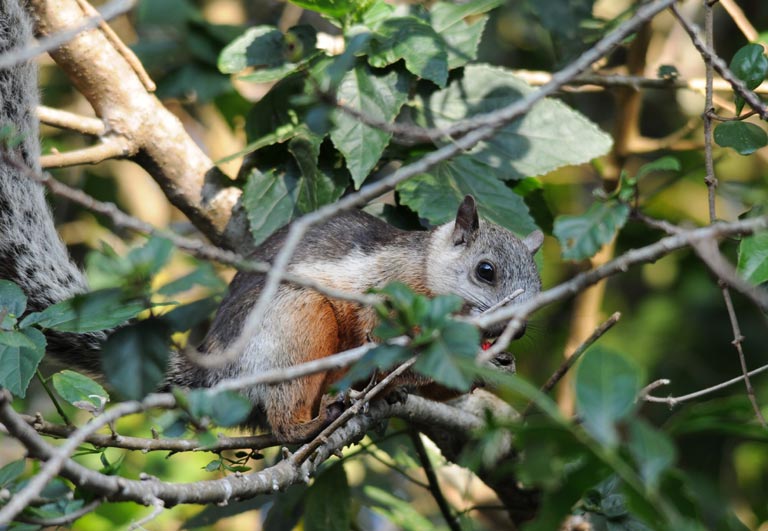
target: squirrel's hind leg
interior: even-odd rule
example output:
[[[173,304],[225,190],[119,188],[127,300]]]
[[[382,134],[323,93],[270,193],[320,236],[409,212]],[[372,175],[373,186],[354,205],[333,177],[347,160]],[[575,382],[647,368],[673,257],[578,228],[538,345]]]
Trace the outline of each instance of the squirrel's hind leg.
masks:
[[[332,397],[326,394],[330,382],[336,379],[332,373],[318,373],[268,387],[265,404],[266,416],[273,433],[284,443],[300,443],[309,440],[340,415],[344,408],[342,398]],[[281,301],[284,312],[279,319],[285,324],[280,348],[286,348],[282,355],[291,360],[293,365],[329,356],[339,351],[339,326],[333,308],[326,298],[315,292],[299,289]]]

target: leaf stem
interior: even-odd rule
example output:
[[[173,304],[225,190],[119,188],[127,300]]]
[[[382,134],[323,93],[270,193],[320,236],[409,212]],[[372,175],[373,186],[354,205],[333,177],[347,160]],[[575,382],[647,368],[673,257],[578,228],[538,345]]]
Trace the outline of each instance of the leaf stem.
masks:
[[[45,378],[42,374],[39,369],[36,369],[36,377],[51,400],[53,404],[59,415],[65,423],[67,425],[71,427],[72,423],[64,411],[59,402],[55,396],[52,392]]]

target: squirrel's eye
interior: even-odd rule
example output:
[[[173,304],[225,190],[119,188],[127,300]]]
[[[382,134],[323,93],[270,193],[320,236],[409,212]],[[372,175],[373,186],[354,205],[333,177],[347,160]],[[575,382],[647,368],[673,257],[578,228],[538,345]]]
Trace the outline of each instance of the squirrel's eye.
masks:
[[[495,270],[494,266],[490,263],[486,261],[481,261],[476,268],[476,274],[479,279],[485,282],[489,283],[493,283],[495,279]]]

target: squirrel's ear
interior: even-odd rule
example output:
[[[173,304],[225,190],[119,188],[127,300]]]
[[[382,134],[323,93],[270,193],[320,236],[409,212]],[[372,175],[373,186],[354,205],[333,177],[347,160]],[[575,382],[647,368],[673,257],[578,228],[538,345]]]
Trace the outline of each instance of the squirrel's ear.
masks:
[[[466,195],[458,209],[452,238],[454,245],[458,245],[465,244],[471,241],[475,233],[479,228],[479,219],[474,198],[470,195]]]
[[[544,234],[539,230],[535,230],[523,239],[523,242],[531,254],[535,254],[543,244]]]

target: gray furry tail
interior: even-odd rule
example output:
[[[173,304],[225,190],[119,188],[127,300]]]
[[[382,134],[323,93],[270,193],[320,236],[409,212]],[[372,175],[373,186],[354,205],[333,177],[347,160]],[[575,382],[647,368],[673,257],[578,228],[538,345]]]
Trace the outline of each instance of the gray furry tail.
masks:
[[[28,177],[21,168],[28,168],[34,173],[40,173],[37,110],[38,99],[36,67],[28,62],[20,62],[0,71],[0,130],[9,126],[22,141],[0,146],[4,151],[0,161],[0,278],[15,281],[28,296],[28,308],[34,312],[88,290],[82,273],[72,261],[58,234],[41,185]],[[33,40],[31,22],[23,6],[23,0],[0,0],[0,56],[12,55]],[[102,334],[85,334],[81,335],[53,333],[48,335],[49,351],[69,362],[85,368],[98,367],[98,348]]]

